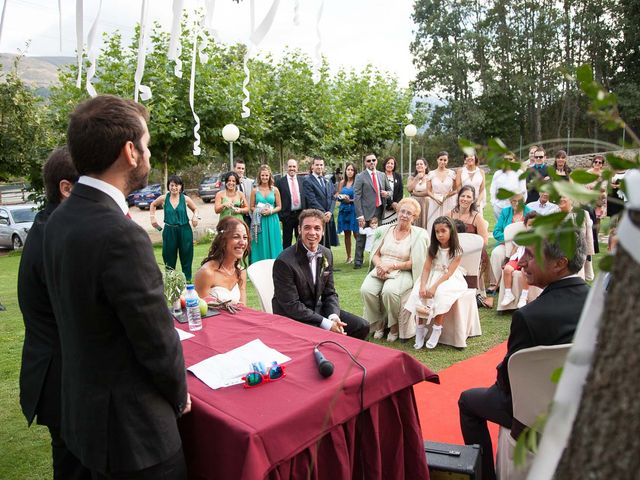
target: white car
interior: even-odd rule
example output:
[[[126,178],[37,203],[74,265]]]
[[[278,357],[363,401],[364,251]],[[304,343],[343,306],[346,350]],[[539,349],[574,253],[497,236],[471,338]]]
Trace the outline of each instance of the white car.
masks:
[[[8,247],[11,249],[19,249],[23,246],[38,210],[37,204],[21,204],[19,205],[8,205],[0,206],[0,247]]]

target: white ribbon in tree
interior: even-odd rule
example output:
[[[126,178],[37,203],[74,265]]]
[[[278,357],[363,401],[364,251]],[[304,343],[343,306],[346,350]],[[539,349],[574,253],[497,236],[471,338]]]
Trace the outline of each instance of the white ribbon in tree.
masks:
[[[151,89],[147,86],[141,84],[144,71],[146,55],[146,36],[148,12],[148,0],[142,0],[140,27],[140,34],[137,61],[137,68],[134,77],[135,84],[134,99],[137,103],[139,95],[143,101],[149,100],[152,96]]]
[[[250,80],[250,72],[248,66],[248,61],[270,29],[273,23],[280,1],[281,0],[274,0],[270,8],[265,17],[257,28],[255,28],[255,15],[254,0],[251,0],[250,6],[251,32],[248,48],[243,61],[243,68],[245,75],[242,90],[245,96],[242,102],[242,109],[241,118],[248,118],[250,115],[250,110],[248,106],[250,99],[250,94],[247,88]]]
[[[180,57],[182,49],[181,46],[181,23],[184,1],[185,0],[173,0],[173,14],[170,38],[169,46],[167,55],[169,60],[175,62],[174,69],[174,75],[179,78],[182,78],[182,63]]]
[[[320,0],[320,4],[317,15],[316,20],[316,29],[317,41],[315,50],[316,62],[316,67],[312,77],[314,83],[318,83],[320,79],[321,74],[320,74],[322,66],[322,40],[320,28],[320,23],[323,11],[324,4],[324,0]]]
[[[196,123],[193,130],[195,139],[193,147],[193,155],[200,155],[201,151],[200,144],[200,136],[198,132],[200,128],[200,120],[195,111],[194,102],[195,79],[196,65],[196,58],[198,35],[199,28],[196,26],[194,27],[193,42],[190,82],[189,93],[189,102],[194,119]]]
[[[637,247],[640,243],[640,229],[633,224],[626,211],[618,229],[618,239],[620,243],[636,262],[640,264],[640,248]],[[636,169],[627,172],[624,178],[628,200],[626,204],[626,210],[633,210],[640,211],[640,170]]]
[[[62,52],[63,47],[62,46],[62,0],[58,0],[59,19],[58,24],[59,22],[59,37],[60,51]],[[7,2],[6,3],[5,1],[5,7]]]
[[[7,6],[9,2],[7,1],[9,0],[5,0],[3,7],[2,14],[0,18],[0,40],[1,42],[3,28],[5,17]]]
[[[93,24],[89,32],[87,43],[88,57],[90,64],[87,71],[86,86],[87,91],[91,97],[95,97],[97,93],[91,81],[95,75],[98,50],[96,41],[95,40],[97,32],[97,28],[101,12],[102,0],[100,0],[98,10]]]
[[[294,15],[293,22],[295,26],[299,26],[300,24],[299,14],[300,2],[299,0],[295,0],[294,3]]]
[[[82,72],[83,50],[83,0],[76,0],[76,24],[77,56],[78,70],[76,84],[76,88],[81,88],[82,82]]]

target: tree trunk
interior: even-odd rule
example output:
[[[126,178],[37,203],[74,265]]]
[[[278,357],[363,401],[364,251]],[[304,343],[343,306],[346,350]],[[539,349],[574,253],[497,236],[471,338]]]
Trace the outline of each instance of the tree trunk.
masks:
[[[640,295],[640,267],[623,248],[619,247],[613,273],[614,280],[609,291],[598,336],[598,346],[591,371],[588,375],[581,402],[570,437],[555,474],[556,479],[616,479],[636,478],[640,469],[640,405],[638,394],[640,382],[640,324],[638,314],[638,299]],[[636,224],[640,225],[640,213],[636,212]]]
[[[164,179],[162,187],[163,192],[166,191],[166,188],[168,180],[168,156],[165,152],[162,157],[163,165],[163,179]]]

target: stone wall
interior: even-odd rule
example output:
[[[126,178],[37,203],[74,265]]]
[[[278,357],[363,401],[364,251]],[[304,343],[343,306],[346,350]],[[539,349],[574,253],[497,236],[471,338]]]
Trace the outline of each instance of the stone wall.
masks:
[[[569,156],[568,161],[569,166],[573,169],[578,168],[590,168],[593,157],[599,154],[607,155],[608,154],[614,154],[614,155],[629,159],[633,159],[640,155],[640,149],[627,149],[629,150],[624,150],[609,152],[602,152]],[[551,157],[547,159],[547,163],[552,165],[554,159]]]

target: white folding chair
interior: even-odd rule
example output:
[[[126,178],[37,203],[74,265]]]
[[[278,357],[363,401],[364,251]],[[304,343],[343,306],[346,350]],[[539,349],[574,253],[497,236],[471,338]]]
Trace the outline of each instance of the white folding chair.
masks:
[[[247,275],[257,291],[262,311],[269,313],[273,313],[272,306],[272,301],[274,294],[274,287],[272,274],[274,259],[266,259],[251,264],[247,269]]]
[[[509,359],[508,370],[512,396],[513,418],[526,426],[532,427],[539,416],[548,410],[558,385],[550,380],[553,372],[564,365],[566,357],[572,344],[564,344],[550,346],[540,346],[523,349],[513,354]],[[511,430],[500,426],[496,459],[496,469],[497,477],[501,480],[524,480],[535,456],[532,452],[527,452],[527,458],[524,465],[515,465],[513,460],[516,441],[511,435]]]
[[[476,299],[476,288],[470,288],[455,302],[450,310],[444,317],[443,328],[439,343],[465,349],[467,337],[478,336],[482,334],[478,309]],[[468,275],[479,275],[482,248],[485,243],[480,235],[468,233],[460,233],[458,236],[463,253],[461,261],[461,265],[466,271]]]
[[[505,290],[504,283],[504,279],[501,275],[500,286],[496,310],[499,311],[513,310],[517,309],[517,305],[522,291],[522,273],[519,271],[514,271],[513,274],[511,290],[515,298],[509,305],[501,306]],[[517,222],[507,226],[504,232],[506,256],[513,250],[514,243],[514,237],[519,233],[525,230],[524,222]],[[536,299],[542,291],[539,287],[529,286],[527,298],[527,301],[530,302]]]

